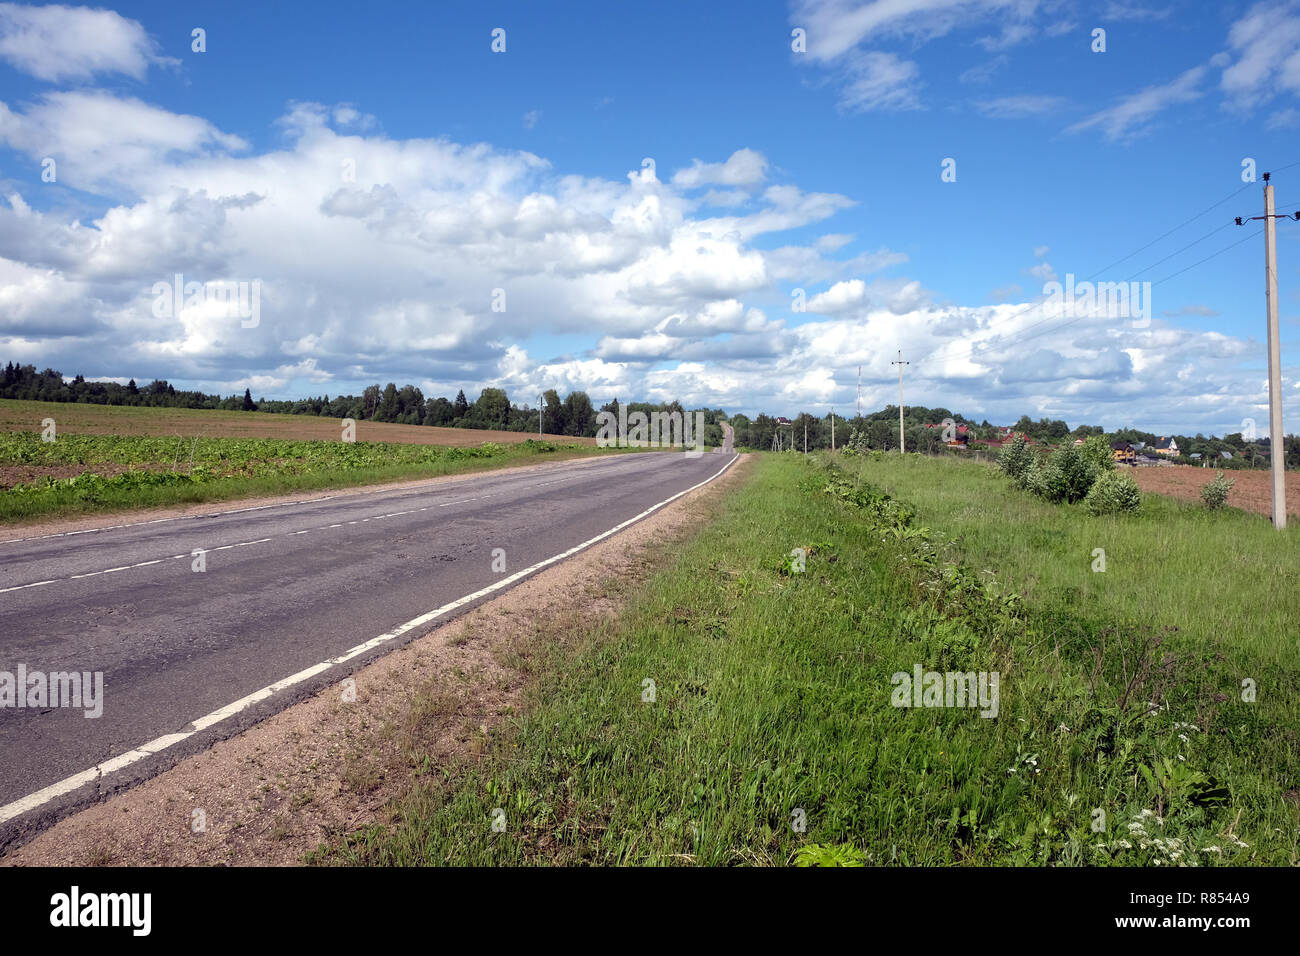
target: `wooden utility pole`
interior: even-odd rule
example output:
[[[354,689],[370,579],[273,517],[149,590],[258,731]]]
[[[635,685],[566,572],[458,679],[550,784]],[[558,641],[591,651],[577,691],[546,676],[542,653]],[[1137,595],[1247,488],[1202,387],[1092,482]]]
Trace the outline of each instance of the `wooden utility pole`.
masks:
[[[835,415],[832,407],[831,416],[831,440],[832,438],[831,450],[835,451]]]
[[[898,360],[890,363],[898,365],[899,369],[899,418],[900,440],[900,454],[905,453],[904,415],[902,394],[902,366],[910,363],[901,360],[901,348],[898,353]]]
[[[1266,309],[1269,387],[1270,460],[1272,484],[1272,517],[1275,528],[1280,530],[1286,527],[1285,452],[1282,407],[1280,344],[1278,312],[1278,284],[1276,264],[1276,218],[1292,218],[1275,214],[1274,196],[1270,173],[1263,173],[1264,186],[1265,215],[1251,220],[1263,219],[1265,226]],[[1243,217],[1236,217],[1236,225],[1243,225]],[[1294,217],[1300,220],[1300,211]]]
[[[807,419],[805,418],[803,423],[804,441],[804,449],[805,456],[807,453]]]
[[[545,401],[544,394],[539,396],[539,440],[543,439],[543,428],[544,406]]]

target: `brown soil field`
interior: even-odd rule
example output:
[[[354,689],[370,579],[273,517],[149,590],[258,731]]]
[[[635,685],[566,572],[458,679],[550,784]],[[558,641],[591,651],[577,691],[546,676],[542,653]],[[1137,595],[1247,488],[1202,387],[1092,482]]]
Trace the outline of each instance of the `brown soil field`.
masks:
[[[1183,500],[1200,503],[1200,490],[1215,477],[1215,469],[1181,465],[1131,468],[1130,471],[1142,491],[1159,493]],[[1270,472],[1264,470],[1232,470],[1223,472],[1226,477],[1236,482],[1228,497],[1228,505],[1269,517],[1272,513]],[[1300,471],[1286,473],[1287,516],[1300,517]]]
[[[340,419],[309,416],[214,410],[140,407],[0,400],[0,431],[40,431],[42,419],[53,418],[60,432],[107,435],[139,435],[338,440],[342,437]],[[536,433],[436,427],[360,421],[356,427],[356,440],[451,446],[472,446],[491,441],[503,444],[516,443],[537,437]],[[595,439],[550,435],[544,437],[564,443],[595,445]]]

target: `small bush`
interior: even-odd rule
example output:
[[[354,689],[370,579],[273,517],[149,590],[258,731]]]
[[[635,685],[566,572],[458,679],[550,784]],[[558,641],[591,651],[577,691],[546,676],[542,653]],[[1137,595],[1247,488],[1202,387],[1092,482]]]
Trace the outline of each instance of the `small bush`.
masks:
[[[1049,502],[1059,502],[1064,500],[1066,487],[1065,477],[1050,457],[1042,460],[1034,459],[1024,474],[1020,483],[1024,489]]]
[[[854,455],[865,454],[870,451],[870,447],[865,429],[860,430],[856,428],[851,433],[849,438],[842,449],[843,453],[849,455]]]
[[[1208,509],[1215,510],[1221,508],[1226,504],[1229,491],[1235,484],[1235,480],[1226,478],[1222,472],[1216,472],[1216,478],[1205,485],[1201,491],[1201,497]]]
[[[1103,435],[1093,435],[1086,439],[1084,444],[1080,449],[1080,455],[1100,473],[1114,470],[1115,466],[1113,451]]]
[[[1027,448],[1024,436],[1016,435],[1010,445],[1003,448],[998,459],[998,465],[1000,469],[1022,487],[1026,485],[1026,473],[1034,462],[1034,458]]]
[[[1131,474],[1118,472],[1113,469],[1101,472],[1084,499],[1085,510],[1094,515],[1129,513],[1135,513],[1140,510],[1141,502],[1140,490]]]
[[[1080,501],[1085,498],[1098,476],[1099,467],[1077,447],[1068,444],[1052,454],[1052,462],[1061,473],[1063,486],[1063,500],[1070,502]]]

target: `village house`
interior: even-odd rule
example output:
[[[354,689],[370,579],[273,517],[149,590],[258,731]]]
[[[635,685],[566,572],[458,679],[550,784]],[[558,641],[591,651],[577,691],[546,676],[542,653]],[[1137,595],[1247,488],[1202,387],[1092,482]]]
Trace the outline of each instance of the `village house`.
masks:
[[[1180,454],[1176,441],[1171,437],[1167,438],[1162,436],[1153,443],[1153,449],[1159,454],[1174,458]]]
[[[1125,441],[1115,441],[1110,444],[1113,459],[1118,463],[1130,464],[1135,464],[1137,457],[1134,447],[1129,443]]]
[[[947,447],[963,449],[968,448],[969,442],[969,433],[968,426],[964,424],[960,424],[955,426],[955,435],[953,439],[945,442]],[[942,429],[946,427],[944,423],[926,423],[924,427],[928,429],[932,429],[937,428]]]

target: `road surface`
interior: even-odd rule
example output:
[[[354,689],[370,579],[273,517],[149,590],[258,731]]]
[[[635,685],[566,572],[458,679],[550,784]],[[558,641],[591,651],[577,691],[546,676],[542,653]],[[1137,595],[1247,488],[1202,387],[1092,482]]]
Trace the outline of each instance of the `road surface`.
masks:
[[[234,734],[481,602],[491,595],[730,467],[736,456],[638,453],[377,492],[342,492],[307,501],[161,520],[67,534],[0,540],[0,674],[71,672],[103,675],[102,716],[87,718],[85,708],[0,706],[0,847],[43,827],[76,807],[153,775],[181,757]]]

